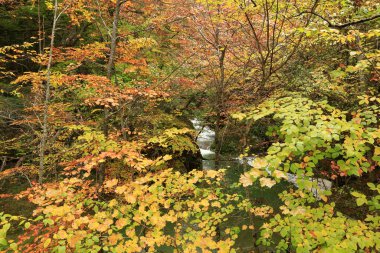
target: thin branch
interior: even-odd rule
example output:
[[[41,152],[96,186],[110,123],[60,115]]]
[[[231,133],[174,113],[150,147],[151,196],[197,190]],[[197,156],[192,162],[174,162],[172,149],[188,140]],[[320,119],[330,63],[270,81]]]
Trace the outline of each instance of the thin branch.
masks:
[[[327,23],[328,27],[338,29],[342,29],[351,26],[356,25],[370,21],[380,18],[380,14],[367,18],[354,21],[342,24],[335,24],[331,22],[331,21],[319,14],[313,11],[303,11],[296,16],[299,16],[305,14],[311,14],[318,17]]]
[[[189,57],[188,57],[177,67],[171,72],[162,80],[161,80],[159,84],[158,82],[158,85],[162,84],[166,81],[177,71],[183,67],[183,65],[185,65],[189,59],[191,59],[194,55],[195,57],[196,53],[191,54]]]

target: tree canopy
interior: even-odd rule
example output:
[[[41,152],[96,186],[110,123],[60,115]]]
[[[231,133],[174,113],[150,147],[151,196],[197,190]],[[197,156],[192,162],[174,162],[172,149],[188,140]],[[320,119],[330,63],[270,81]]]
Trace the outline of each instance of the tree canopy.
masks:
[[[0,0],[0,252],[269,252],[380,252],[380,3],[376,1],[351,0],[89,0]]]

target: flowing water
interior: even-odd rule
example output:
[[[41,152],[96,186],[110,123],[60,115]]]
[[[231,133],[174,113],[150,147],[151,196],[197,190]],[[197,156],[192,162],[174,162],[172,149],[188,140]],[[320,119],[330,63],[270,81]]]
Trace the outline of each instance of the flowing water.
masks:
[[[196,141],[201,153],[203,159],[202,162],[202,166],[203,170],[208,170],[215,169],[215,152],[211,148],[215,140],[215,132],[208,126],[203,124],[203,122],[197,119],[193,119],[192,122],[194,128],[198,133]],[[235,157],[223,157],[221,160],[221,168],[230,168],[234,166],[241,167],[244,165],[251,165],[254,160],[254,157],[237,158]]]
[[[275,211],[279,211],[279,207],[283,204],[277,195],[290,187],[297,186],[297,176],[293,174],[288,173],[288,180],[277,184],[271,188],[263,187],[256,181],[252,186],[239,188],[234,190],[237,193],[251,200],[254,206],[258,206],[267,205],[272,207]],[[203,122],[197,119],[190,120],[198,134],[196,141],[200,149],[203,160],[202,164],[203,170],[215,169],[215,152],[211,149],[215,139],[215,132],[208,126],[203,124]],[[247,216],[242,214],[241,216],[235,216],[230,218],[226,226],[231,226],[254,225],[255,229],[253,232],[248,230],[241,232],[236,242],[236,245],[241,249],[237,252],[263,252],[260,248],[255,245],[255,235],[262,224],[263,224],[264,220],[257,217],[254,220],[252,225]],[[256,157],[251,157],[239,158],[231,156],[229,157],[225,155],[220,162],[220,168],[226,169],[226,184],[232,184],[238,182],[241,174],[250,169]],[[331,182],[324,179],[316,179],[310,178],[311,181],[317,180],[317,182],[321,189],[327,189],[331,188]],[[318,197],[318,189],[311,189],[314,194]]]
[[[210,149],[215,139],[215,133],[208,125],[203,125],[201,120],[195,119],[191,120],[191,121],[196,131],[198,131],[197,143],[200,149],[203,159],[202,166],[204,170],[215,169],[215,152]],[[255,157],[235,158],[237,157],[229,157],[221,160],[222,168],[241,167],[246,167],[252,166],[255,159]],[[332,182],[325,179],[319,178],[309,178],[309,180],[317,183],[318,188],[312,188],[311,190],[316,197],[319,197],[319,192],[322,190],[330,190],[332,186]],[[288,181],[296,186],[298,177],[295,175],[287,172]],[[271,172],[267,170],[269,174]]]
[[[191,121],[195,129],[198,133],[197,138],[196,140],[200,150],[203,159],[202,164],[202,168],[205,170],[209,169],[213,169],[215,166],[215,152],[211,150],[211,147],[214,142],[215,137],[215,133],[209,126],[205,125],[203,125],[201,121],[197,119],[196,119],[191,120]]]

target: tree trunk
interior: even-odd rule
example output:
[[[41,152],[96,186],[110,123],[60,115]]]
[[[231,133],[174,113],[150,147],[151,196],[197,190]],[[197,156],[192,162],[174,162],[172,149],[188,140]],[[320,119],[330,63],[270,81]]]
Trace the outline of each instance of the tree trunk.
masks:
[[[122,5],[125,1],[121,0],[117,0],[113,18],[113,23],[112,30],[110,36],[110,52],[107,67],[107,77],[110,81],[111,82],[112,77],[114,73],[114,68],[116,52],[118,36],[118,25],[120,13],[120,10]],[[109,109],[106,107],[104,110],[104,115],[103,134],[107,137],[109,133]],[[102,184],[104,182],[105,176],[105,164],[103,163],[100,167],[98,176],[99,176],[98,184]]]
[[[40,4],[41,6],[40,0],[38,0],[37,4],[38,12],[38,38],[39,50],[39,54],[42,54],[43,49],[42,40],[43,36],[42,35],[41,16],[41,9]]]
[[[216,114],[215,137],[215,169],[219,169],[220,167],[220,157],[222,146],[222,136],[221,132],[222,118],[222,114],[224,110],[224,103],[225,81],[225,71],[224,64],[226,49],[227,48],[223,46],[219,46],[218,52],[219,56],[219,79],[217,83],[216,104]]]
[[[50,98],[51,73],[51,68],[53,55],[53,51],[55,38],[56,27],[58,16],[58,0],[55,0],[54,14],[53,25],[51,35],[51,39],[49,55],[46,77],[45,92],[45,96],[43,113],[42,132],[39,154],[39,178],[38,180],[40,184],[43,182],[43,178],[45,169],[45,162],[44,164],[46,144],[48,136],[48,113]]]

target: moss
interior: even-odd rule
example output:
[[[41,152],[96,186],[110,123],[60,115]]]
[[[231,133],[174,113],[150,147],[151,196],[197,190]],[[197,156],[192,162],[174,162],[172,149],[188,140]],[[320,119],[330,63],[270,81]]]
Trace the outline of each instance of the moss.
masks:
[[[142,123],[145,125],[149,124],[151,127],[151,132],[152,134],[156,134],[166,129],[175,128],[191,128],[192,126],[180,119],[172,115],[165,113],[160,110],[155,110],[152,114],[142,117],[140,117],[139,121],[144,121],[140,123]]]

